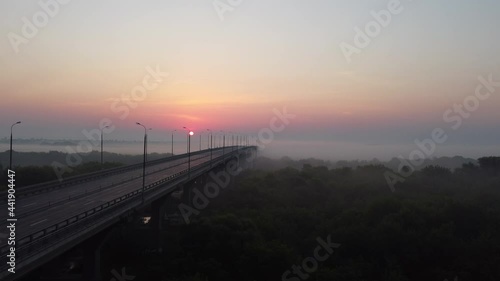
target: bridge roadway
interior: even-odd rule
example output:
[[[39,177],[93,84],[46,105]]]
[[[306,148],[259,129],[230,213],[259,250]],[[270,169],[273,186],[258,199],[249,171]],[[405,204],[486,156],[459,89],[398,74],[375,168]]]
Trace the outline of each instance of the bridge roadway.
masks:
[[[142,167],[135,170],[67,187],[27,197],[22,197],[16,201],[16,216],[19,220],[16,229],[16,236],[20,238],[43,229],[56,223],[66,216],[70,217],[127,193],[142,186]],[[146,167],[146,185],[150,184],[170,175],[181,171],[188,168],[187,156],[173,161]],[[206,152],[201,155],[191,156],[191,167],[210,160],[210,153]],[[0,219],[4,228],[7,223],[8,215],[6,211],[8,206],[5,203],[0,206],[2,212]],[[214,151],[212,157],[215,158],[222,155],[222,150]],[[8,241],[2,241],[0,247],[5,246]]]
[[[135,169],[85,182],[81,182],[73,185],[58,189],[53,189],[47,192],[37,194],[25,197],[21,197],[16,200],[16,218],[24,217],[35,212],[56,207],[61,204],[70,204],[80,197],[108,189],[119,184],[129,182],[134,179],[138,179],[142,180],[142,166]],[[175,167],[182,168],[187,159],[187,155],[181,158],[153,165],[146,165],[146,184],[149,184],[155,177],[149,178],[149,176],[162,171],[166,171]],[[0,226],[5,225],[8,214],[3,210],[7,210],[7,205],[5,201],[0,206]],[[192,155],[191,160],[203,159],[211,157],[209,152],[205,152],[200,155]],[[213,151],[213,158],[222,155],[222,151]]]
[[[142,167],[137,169],[127,170],[122,173],[102,177],[87,182],[79,183],[30,196],[22,197],[16,200],[16,216],[18,220],[16,224],[16,238],[18,242],[24,238],[46,229],[65,220],[86,212],[108,202],[142,188]],[[188,158],[187,154],[179,158],[147,166],[146,171],[146,186],[188,170]],[[196,155],[191,155],[191,167],[210,162],[211,157],[209,149]],[[0,219],[0,227],[5,230],[7,223],[7,206],[4,201],[0,206],[1,210]],[[212,150],[212,156],[214,160],[223,155],[223,148]],[[0,241],[0,249],[4,249],[7,245],[7,240]],[[225,147],[225,154],[231,154],[233,148]],[[2,252],[1,261],[6,253]],[[3,263],[0,268],[5,269]]]

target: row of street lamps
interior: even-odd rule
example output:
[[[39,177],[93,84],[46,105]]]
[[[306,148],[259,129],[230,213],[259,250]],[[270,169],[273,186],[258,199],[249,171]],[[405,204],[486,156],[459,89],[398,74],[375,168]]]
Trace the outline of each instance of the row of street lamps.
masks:
[[[144,128],[144,138],[143,173],[143,177],[142,183],[143,187],[142,194],[142,201],[144,204],[145,178],[145,174],[147,158],[147,131],[152,129],[147,127],[139,122],[136,122],[136,124]],[[195,134],[192,130],[186,127],[182,128],[187,131],[187,142],[188,164],[188,176],[190,179],[190,172],[191,164],[190,166],[191,150],[191,137]],[[13,127],[16,125],[21,124],[21,120],[11,125],[10,136],[10,150],[9,169],[13,170],[12,169],[12,156],[13,150],[12,146],[13,138]],[[249,144],[249,137],[237,135],[236,140],[236,144],[234,139],[234,135],[231,136],[232,144],[232,151],[234,148],[234,144],[240,145],[244,143]],[[207,149],[210,149],[210,165],[212,165],[213,136],[212,130],[208,129],[206,130],[210,133],[207,137]],[[109,128],[109,126],[106,126],[100,129],[100,149],[101,147],[100,155],[101,169],[103,166],[103,131],[105,128]],[[226,141],[226,132],[224,131],[221,130],[222,136],[222,144],[218,147],[222,146],[224,155],[225,151]],[[173,157],[173,152],[174,133],[178,130],[173,130],[171,133],[171,153]],[[202,135],[200,132],[200,151],[202,147]],[[235,134],[237,133],[231,132],[227,132],[227,133]]]
[[[145,169],[145,164],[147,160],[147,140],[148,136],[147,131],[152,130],[151,128],[147,129],[147,127],[137,121],[136,124],[142,126],[144,129],[144,156],[143,163],[144,161],[143,173]],[[11,125],[10,128],[10,138],[9,161],[9,169],[13,170],[12,169],[12,132],[15,125],[21,124],[21,120]],[[106,126],[100,129],[101,135],[101,153],[100,153],[101,167],[102,169],[104,162],[104,143],[103,130],[110,127]],[[210,133],[207,137],[207,149],[210,149],[210,161],[212,160],[213,136],[213,131],[209,129],[206,130]],[[188,131],[187,148],[188,157],[190,162],[191,146],[191,138],[194,134],[194,132],[186,127],[182,128]],[[219,147],[222,146],[224,151],[226,145],[226,131],[219,131],[223,134],[223,138],[220,140],[222,143],[219,142]],[[242,142],[248,144],[248,138],[244,136],[237,136],[237,140],[236,142],[239,146]],[[171,143],[171,154],[174,155],[174,133],[178,130],[173,130],[171,134],[172,134]],[[202,146],[202,136],[200,133],[200,151]],[[234,134],[231,137],[232,140],[231,145],[234,146]],[[233,132],[227,132],[227,133],[236,134]]]
[[[147,149],[147,131],[146,126],[138,122],[136,124],[141,126],[145,129],[144,138],[144,146],[143,169],[143,178],[142,203],[144,203],[145,181],[145,173]],[[188,165],[188,178],[192,177],[190,173],[191,167],[190,161],[191,157],[191,137],[195,134],[192,130],[184,126],[183,129],[187,131],[187,143]],[[210,149],[210,165],[212,165],[213,135],[212,130],[208,129],[206,131],[210,132],[209,139],[207,139],[208,144],[207,145],[207,149]],[[244,139],[248,144],[248,138],[244,138],[237,135],[237,144],[240,146]],[[173,135],[176,130],[171,131],[171,153],[173,157]],[[225,132],[221,130],[223,134],[223,154],[224,156],[225,142],[225,136],[226,136]],[[202,142],[201,133],[200,134],[200,152],[201,150]],[[234,148],[234,134],[232,137],[233,142],[232,143],[232,151]],[[101,150],[102,148],[102,142],[101,144]],[[233,131],[229,133],[234,133]],[[102,134],[101,139],[102,141]]]

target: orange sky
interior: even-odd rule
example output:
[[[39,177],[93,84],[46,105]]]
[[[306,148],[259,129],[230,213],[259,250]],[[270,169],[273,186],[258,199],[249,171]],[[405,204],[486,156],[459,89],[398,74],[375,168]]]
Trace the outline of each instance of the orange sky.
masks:
[[[343,42],[352,42],[355,28],[373,20],[369,12],[386,8],[386,1],[357,2],[331,0],[310,4],[302,1],[250,2],[241,5],[221,20],[210,3],[150,0],[147,4],[130,1],[104,3],[93,1],[67,3],[27,44],[21,44],[17,53],[6,35],[0,43],[1,69],[0,81],[1,93],[0,137],[7,136],[10,124],[16,120],[23,120],[24,130],[19,129],[18,136],[28,138],[81,138],[81,130],[95,128],[103,118],[109,118],[117,127],[110,137],[117,138],[139,139],[135,122],[142,122],[160,133],[187,126],[196,130],[226,130],[255,135],[269,124],[274,109],[285,107],[297,117],[280,136],[288,141],[305,140],[318,142],[343,141],[411,144],[415,137],[428,135],[433,128],[448,125],[442,120],[445,111],[474,93],[479,77],[494,74],[500,77],[498,52],[500,44],[495,28],[498,24],[498,2],[490,1],[482,7],[463,0],[453,2],[455,9],[451,10],[439,3],[404,3],[406,9],[349,64],[338,45]],[[494,95],[479,107],[457,135],[484,134],[493,143],[500,139],[499,133],[492,135],[487,132],[498,131],[497,122],[500,118],[500,97]],[[0,15],[5,23],[0,28],[0,34],[22,34],[23,16],[28,18],[41,9],[36,2],[10,1],[0,3]],[[148,67],[170,73],[154,89],[148,90],[145,100],[127,102],[134,88],[141,85],[148,74]],[[115,106],[127,106],[127,116]],[[455,140],[465,144],[471,141],[466,137]],[[472,8],[482,10],[474,14]]]

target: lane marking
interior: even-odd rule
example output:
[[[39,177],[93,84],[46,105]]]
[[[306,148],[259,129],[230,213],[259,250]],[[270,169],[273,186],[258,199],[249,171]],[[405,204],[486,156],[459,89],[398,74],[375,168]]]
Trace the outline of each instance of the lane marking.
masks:
[[[36,202],[34,203],[33,203],[26,205],[20,207],[26,207],[31,206],[37,204]]]
[[[34,226],[43,222],[47,221],[47,219],[43,219],[45,220],[42,220],[38,222],[32,224],[29,226]]]
[[[90,201],[86,203],[83,205],[87,205],[92,203],[96,201]]]

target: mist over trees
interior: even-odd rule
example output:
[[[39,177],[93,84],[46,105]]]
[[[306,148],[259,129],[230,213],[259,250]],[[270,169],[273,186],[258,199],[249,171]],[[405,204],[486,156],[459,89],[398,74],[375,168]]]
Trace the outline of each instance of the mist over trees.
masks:
[[[396,184],[396,192],[392,193],[382,175],[390,169],[379,164],[356,167],[330,168],[305,164],[299,169],[290,167],[269,171],[257,169],[245,171],[237,177],[234,187],[225,190],[189,224],[170,229],[163,239],[169,250],[164,254],[138,256],[117,245],[118,253],[111,254],[111,260],[118,259],[137,274],[138,280],[230,280],[294,280],[388,281],[455,280],[498,280],[500,276],[500,192],[500,168],[497,156],[478,159],[480,165],[466,164],[454,170],[435,165],[425,167],[408,177],[405,182]],[[341,245],[312,272],[301,271],[307,278],[299,278],[300,274],[283,275],[295,265],[301,266],[304,259],[313,255],[318,239],[331,236],[331,241]]]
[[[275,170],[290,167],[301,169],[304,164],[308,164],[314,166],[324,166],[330,168],[341,168],[345,167],[356,168],[361,166],[376,165],[382,165],[395,171],[397,171],[402,161],[409,161],[404,159],[394,158],[388,161],[381,161],[375,158],[371,160],[353,160],[349,161],[345,160],[333,161],[328,161],[312,158],[298,160],[294,160],[289,157],[283,157],[277,160],[264,157],[259,157],[255,162],[255,166],[261,169],[268,170]],[[438,166],[453,170],[460,168],[465,164],[469,164],[478,165],[478,160],[470,158],[466,158],[459,156],[453,157],[439,157],[427,159],[424,160],[422,165],[420,165],[415,169],[419,170],[429,166]]]

